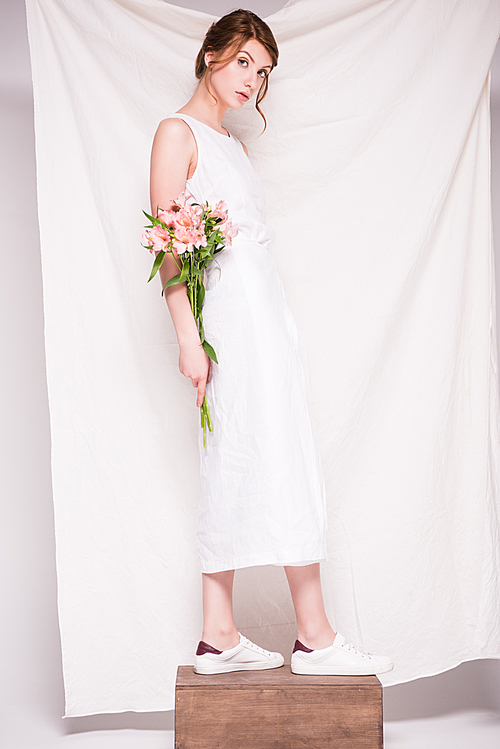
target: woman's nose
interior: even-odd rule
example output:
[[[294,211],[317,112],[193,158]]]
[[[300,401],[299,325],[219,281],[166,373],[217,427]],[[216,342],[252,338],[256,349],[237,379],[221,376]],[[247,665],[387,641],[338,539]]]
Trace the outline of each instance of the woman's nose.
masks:
[[[247,76],[246,76],[244,85],[251,91],[253,91],[257,86],[257,74],[258,73],[249,71]]]

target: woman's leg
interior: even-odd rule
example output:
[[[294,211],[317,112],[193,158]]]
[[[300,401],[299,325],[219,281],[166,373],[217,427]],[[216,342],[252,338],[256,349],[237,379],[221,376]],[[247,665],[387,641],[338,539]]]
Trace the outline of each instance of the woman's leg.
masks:
[[[291,593],[297,621],[297,638],[305,646],[312,649],[320,649],[328,647],[333,643],[336,634],[330,625],[325,612],[320,577],[320,563],[303,566],[288,566],[284,567]]]
[[[202,640],[218,650],[227,650],[237,645],[240,640],[233,618],[232,596],[233,592],[234,570],[227,570],[222,572],[202,574],[203,590],[203,627]]]

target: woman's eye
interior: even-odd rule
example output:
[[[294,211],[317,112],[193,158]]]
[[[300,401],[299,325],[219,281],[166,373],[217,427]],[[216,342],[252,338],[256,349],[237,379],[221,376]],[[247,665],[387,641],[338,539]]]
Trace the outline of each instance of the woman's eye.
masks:
[[[259,72],[258,70],[258,75],[263,78],[265,78],[267,74],[268,73],[264,70],[260,70]]]
[[[247,67],[248,65],[248,60],[244,58],[239,58],[238,62],[241,64],[245,64],[242,66]]]

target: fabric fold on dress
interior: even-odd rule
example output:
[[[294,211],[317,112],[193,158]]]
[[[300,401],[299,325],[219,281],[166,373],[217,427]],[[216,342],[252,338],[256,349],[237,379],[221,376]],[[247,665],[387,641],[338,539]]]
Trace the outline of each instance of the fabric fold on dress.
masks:
[[[205,392],[214,430],[206,435],[206,447],[201,429],[198,435],[200,458],[201,488],[197,527],[197,542],[201,571],[207,573],[268,564],[305,564],[328,559],[326,547],[327,515],[324,479],[308,408],[305,378],[298,352],[296,327],[275,262],[268,247],[275,234],[266,225],[264,189],[237,137],[220,133],[189,115],[173,113],[168,117],[182,119],[193,134],[197,149],[197,164],[194,174],[186,183],[186,191],[198,204],[214,206],[224,200],[232,222],[238,226],[238,234],[207,268],[207,283],[203,311],[205,337],[216,350],[218,363],[211,362],[211,375]]]

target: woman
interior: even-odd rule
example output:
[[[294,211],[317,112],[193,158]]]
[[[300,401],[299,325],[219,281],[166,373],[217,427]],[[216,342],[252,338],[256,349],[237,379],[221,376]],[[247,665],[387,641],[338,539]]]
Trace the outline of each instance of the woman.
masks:
[[[164,292],[180,346],[179,369],[197,389],[197,407],[201,406],[206,391],[213,426],[204,451],[200,431],[201,493],[197,532],[197,541],[203,580],[203,632],[195,658],[195,671],[202,674],[280,667],[284,656],[259,647],[237,632],[232,613],[232,591],[235,568],[266,564],[283,565],[288,581],[297,618],[297,639],[291,661],[292,672],[312,674],[376,674],[393,669],[389,659],[364,653],[332,630],[324,610],[319,561],[326,559],[326,509],[324,483],[307,405],[304,375],[297,351],[297,330],[268,246],[274,235],[265,223],[263,188],[249,161],[246,147],[221,124],[227,108],[240,109],[255,96],[257,111],[267,90],[269,75],[278,62],[278,48],[270,28],[252,12],[239,9],[223,17],[209,28],[196,61],[197,90],[184,107],[160,123],[153,142],[151,165],[151,211],[172,209],[172,200],[186,189],[201,203],[208,201],[212,207],[221,199],[227,203],[229,216],[238,226],[239,234],[208,268],[203,312],[206,337],[217,353],[218,365],[209,359],[201,344],[184,283],[169,288]],[[163,285],[178,271],[174,258],[167,253],[160,272]]]

